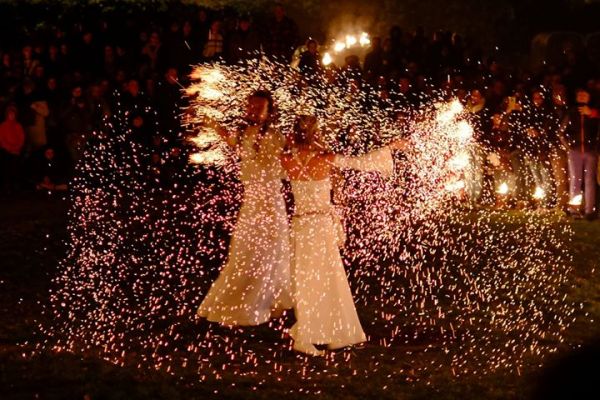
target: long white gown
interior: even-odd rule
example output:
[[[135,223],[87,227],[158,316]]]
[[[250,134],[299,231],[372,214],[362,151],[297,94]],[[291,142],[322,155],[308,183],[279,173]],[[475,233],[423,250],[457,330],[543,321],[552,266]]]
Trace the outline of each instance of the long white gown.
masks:
[[[290,234],[281,180],[286,176],[280,162],[280,156],[285,141],[279,133],[271,131],[259,142],[258,150],[254,147],[259,129],[251,127],[246,130],[239,144],[240,164],[240,178],[244,187],[243,201],[232,237],[227,262],[219,276],[210,289],[199,308],[197,314],[211,321],[229,325],[259,325],[280,314],[284,310],[292,308],[290,265]]]
[[[292,222],[291,236],[292,240],[292,284],[294,299],[294,309],[297,322],[291,328],[290,335],[297,343],[328,344],[330,348],[339,348],[367,341],[359,320],[339,250],[345,240],[344,229],[331,204],[331,182],[328,178],[321,180],[291,180],[296,210]],[[390,175],[393,170],[393,161],[389,150],[384,149],[361,157],[336,157],[335,164],[340,167],[362,170],[376,170]]]

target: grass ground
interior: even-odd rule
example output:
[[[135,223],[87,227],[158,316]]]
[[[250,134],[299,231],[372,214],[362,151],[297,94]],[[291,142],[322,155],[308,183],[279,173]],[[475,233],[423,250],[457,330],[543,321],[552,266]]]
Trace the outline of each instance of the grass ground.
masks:
[[[312,383],[297,379],[252,391],[255,382],[250,379],[211,381],[192,387],[177,384],[173,379],[158,373],[151,374],[135,369],[121,368],[94,358],[84,358],[68,354],[43,354],[31,358],[22,356],[28,349],[17,344],[33,340],[37,322],[46,318],[42,315],[43,305],[47,300],[48,286],[64,250],[61,242],[65,236],[66,204],[62,199],[31,196],[0,200],[0,321],[0,386],[2,399],[82,399],[86,396],[92,399],[248,398],[303,397],[302,393],[287,394],[290,388],[299,389]],[[455,378],[449,371],[441,371],[428,379],[409,384],[406,380],[387,377],[398,365],[382,365],[367,381],[341,373],[334,379],[329,377],[318,382],[324,398],[438,399],[528,399],[544,370],[530,368],[519,374],[500,372],[480,377]],[[568,299],[583,304],[583,309],[578,312],[579,317],[566,333],[567,342],[574,345],[593,343],[600,340],[600,228],[600,222],[572,221],[575,234],[571,247],[574,258],[574,287]],[[368,345],[360,351],[367,355],[375,355],[382,350],[375,346]],[[554,356],[547,362],[551,364],[570,353],[566,348],[563,353]]]

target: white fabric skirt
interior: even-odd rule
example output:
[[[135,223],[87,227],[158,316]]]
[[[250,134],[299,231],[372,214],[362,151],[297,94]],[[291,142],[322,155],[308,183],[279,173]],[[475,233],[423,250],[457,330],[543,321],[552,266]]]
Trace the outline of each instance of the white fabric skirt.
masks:
[[[282,184],[279,180],[271,182],[249,182],[245,184],[244,199],[232,237],[227,262],[198,309],[198,315],[211,321],[229,325],[258,325],[268,321],[271,317],[280,315],[282,311],[293,307],[291,289],[289,228],[285,204],[282,192]]]
[[[341,225],[332,213],[316,213],[302,216],[295,216],[292,221],[292,287],[295,305],[295,313],[297,321],[290,332],[293,339],[300,342],[316,344],[328,344],[332,347],[339,348],[366,341],[356,310],[338,246],[344,242],[340,235]]]

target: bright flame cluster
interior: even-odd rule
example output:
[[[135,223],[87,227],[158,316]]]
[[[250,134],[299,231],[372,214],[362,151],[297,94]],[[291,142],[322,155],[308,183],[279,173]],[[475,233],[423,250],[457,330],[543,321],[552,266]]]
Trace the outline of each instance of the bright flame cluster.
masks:
[[[349,50],[356,48],[365,48],[371,45],[371,41],[369,35],[365,32],[361,32],[360,35],[349,34],[344,37],[344,39],[339,39],[334,41],[332,47],[334,54],[338,54],[343,52]],[[325,52],[322,59],[323,66],[328,66],[333,62],[333,58],[330,52]]]

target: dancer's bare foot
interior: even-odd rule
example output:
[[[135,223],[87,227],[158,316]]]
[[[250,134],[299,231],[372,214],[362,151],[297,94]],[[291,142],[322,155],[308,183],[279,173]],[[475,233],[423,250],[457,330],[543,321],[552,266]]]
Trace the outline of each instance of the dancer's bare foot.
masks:
[[[294,350],[308,355],[315,356],[322,356],[326,353],[325,352],[316,348],[313,344],[300,342],[295,341],[293,347]]]

